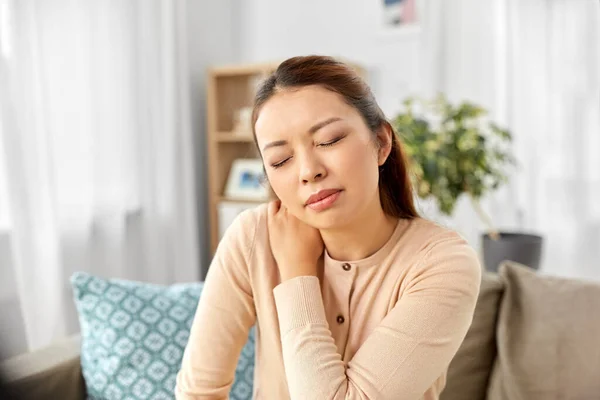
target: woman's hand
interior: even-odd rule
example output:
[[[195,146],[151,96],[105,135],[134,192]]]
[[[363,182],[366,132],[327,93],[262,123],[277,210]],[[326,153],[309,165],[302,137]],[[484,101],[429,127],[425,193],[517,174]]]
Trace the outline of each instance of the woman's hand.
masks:
[[[324,248],[323,242],[319,231],[301,221],[290,213],[277,199],[268,204],[268,226],[271,249],[279,269],[282,281],[301,276],[317,276],[317,263],[323,252]]]

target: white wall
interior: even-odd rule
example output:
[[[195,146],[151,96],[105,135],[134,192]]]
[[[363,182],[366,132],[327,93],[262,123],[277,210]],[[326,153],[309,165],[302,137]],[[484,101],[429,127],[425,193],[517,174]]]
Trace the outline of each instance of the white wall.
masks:
[[[370,69],[369,81],[381,106],[387,114],[394,112],[400,99],[410,94],[441,90],[456,98],[476,101],[492,110],[498,108],[503,92],[498,90],[503,78],[505,60],[499,57],[503,44],[499,39],[504,35],[502,22],[503,2],[492,0],[456,0],[449,3],[443,0],[418,0],[418,17],[427,29],[405,29],[405,33],[386,31],[381,24],[381,0],[368,1],[352,0],[308,0],[300,2],[273,0],[248,0],[241,3],[243,19],[240,30],[240,56],[243,61],[263,61],[281,59],[296,55],[314,53],[345,57]]]
[[[249,0],[242,2],[243,19],[240,30],[241,46],[241,60],[250,62],[275,61],[297,55],[316,54],[324,54],[344,58],[361,65],[368,70],[369,80],[375,95],[386,114],[396,111],[402,98],[418,89],[419,63],[419,34],[414,32],[403,34],[388,34],[381,28],[379,4],[381,0],[367,2],[358,0],[340,0],[326,1],[312,0],[298,1],[262,0]]]
[[[239,62],[240,30],[241,17],[239,4],[240,0],[224,0],[207,2],[202,0],[188,0],[187,36],[189,53],[188,52],[191,87],[191,100],[192,128],[194,139],[197,195],[198,203],[198,226],[201,252],[200,256],[201,276],[203,280],[208,268],[210,257],[208,220],[208,186],[206,170],[207,166],[206,147],[206,69],[211,66]]]

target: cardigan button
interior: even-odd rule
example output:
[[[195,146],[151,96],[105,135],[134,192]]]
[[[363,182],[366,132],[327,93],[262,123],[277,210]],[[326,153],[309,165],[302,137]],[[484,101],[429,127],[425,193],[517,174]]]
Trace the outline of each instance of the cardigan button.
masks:
[[[344,263],[342,266],[343,270],[346,271],[350,271],[351,269],[351,265],[347,263]]]
[[[343,324],[345,322],[345,318],[341,315],[338,315],[336,320],[338,324]]]

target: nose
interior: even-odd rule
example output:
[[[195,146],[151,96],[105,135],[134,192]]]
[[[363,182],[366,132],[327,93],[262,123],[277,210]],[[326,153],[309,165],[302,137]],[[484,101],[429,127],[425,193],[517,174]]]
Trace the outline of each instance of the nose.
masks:
[[[301,168],[299,176],[301,183],[305,184],[322,180],[326,175],[326,170],[324,166],[317,157],[307,154],[302,157],[301,164]]]

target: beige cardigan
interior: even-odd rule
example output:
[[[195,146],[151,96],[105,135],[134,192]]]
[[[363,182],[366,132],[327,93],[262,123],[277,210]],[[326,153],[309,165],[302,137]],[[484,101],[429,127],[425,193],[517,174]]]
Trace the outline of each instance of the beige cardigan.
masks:
[[[176,399],[227,399],[234,376],[237,360],[252,325],[257,324],[254,399],[268,400],[389,399],[394,400],[437,399],[444,386],[447,367],[458,349],[471,323],[480,285],[481,269],[476,253],[459,234],[423,219],[400,220],[390,239],[378,252],[363,260],[346,262],[332,259],[325,251],[323,267],[319,277],[298,277],[282,283],[269,246],[266,204],[240,214],[228,230],[220,244],[210,267],[177,380]]]

